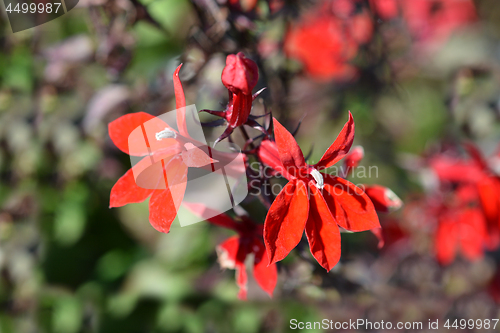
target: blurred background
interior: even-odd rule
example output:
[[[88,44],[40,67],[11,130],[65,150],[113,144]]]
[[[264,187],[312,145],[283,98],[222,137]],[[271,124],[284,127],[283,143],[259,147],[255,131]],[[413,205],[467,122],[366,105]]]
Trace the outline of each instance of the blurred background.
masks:
[[[413,321],[500,318],[499,250],[494,240],[472,253],[463,242],[456,255],[441,254],[443,211],[458,211],[455,201],[463,174],[456,165],[474,163],[463,147],[464,142],[473,143],[493,166],[500,137],[500,2],[488,0],[339,0],[319,1],[277,0],[80,0],[76,8],[51,22],[13,34],[4,13],[0,20],[0,201],[0,333],[50,332],[63,333],[90,332],[288,332],[290,318],[302,321],[365,319],[373,321]],[[364,166],[378,166],[378,173],[370,178],[351,178],[354,183],[380,184],[391,188],[406,204],[399,211],[380,215],[385,245],[378,249],[378,239],[370,232],[342,234],[342,260],[329,274],[311,259],[308,248],[294,250],[279,266],[278,284],[272,300],[250,279],[248,301],[240,301],[233,270],[221,270],[214,247],[233,233],[204,223],[160,234],[148,224],[148,202],[109,209],[109,191],[130,165],[129,157],[114,146],[107,133],[107,123],[126,113],[142,111],[158,115],[174,109],[172,74],[179,62],[184,63],[181,75],[188,103],[203,109],[221,110],[227,101],[227,91],[220,79],[226,55],[241,51],[258,63],[260,78],[256,89],[268,87],[254,103],[254,114],[269,110],[291,131],[303,120],[296,138],[305,153],[313,146],[311,160],[317,161],[339,132],[351,110],[356,124],[355,144],[365,148]],[[263,222],[266,210],[250,197],[243,205],[256,221]],[[464,205],[479,207],[482,201],[475,197]],[[468,218],[451,216],[448,221],[468,223]],[[220,134],[225,126],[213,130]],[[498,191],[488,197],[499,198]]]

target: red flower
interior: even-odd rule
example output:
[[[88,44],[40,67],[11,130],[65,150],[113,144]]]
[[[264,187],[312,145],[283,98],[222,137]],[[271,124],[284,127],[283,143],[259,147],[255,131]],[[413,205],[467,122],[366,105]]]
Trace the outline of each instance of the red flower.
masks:
[[[353,184],[342,178],[320,173],[318,169],[322,170],[333,165],[345,156],[351,147],[354,136],[354,120],[349,112],[349,120],[345,125],[338,137],[325,153],[318,163],[311,165],[306,164],[302,151],[291,134],[274,118],[275,137],[281,163],[279,172],[289,180],[288,184],[283,188],[271,206],[266,218],[264,228],[264,239],[271,263],[281,260],[298,244],[305,230],[312,254],[326,270],[330,271],[340,258],[340,235],[339,226],[352,231],[365,231],[380,226],[373,204],[365,193]]]
[[[347,80],[353,78],[356,74],[356,68],[348,62],[356,56],[360,44],[366,43],[371,39],[373,31],[372,20],[367,12],[355,13],[355,0],[334,0],[327,1],[307,14],[294,26],[289,29],[285,38],[284,51],[290,57],[296,59],[303,63],[305,71],[312,77],[322,81],[334,79],[339,80]]]
[[[219,214],[211,212],[208,221],[216,225],[236,231],[238,235],[229,238],[216,247],[221,267],[236,270],[236,280],[237,284],[240,289],[238,296],[241,299],[246,299],[248,290],[247,286],[248,280],[245,264],[246,259],[249,255],[253,255],[253,275],[256,281],[261,288],[272,297],[277,281],[277,268],[275,264],[267,266],[269,261],[262,237],[263,230],[262,226],[255,223],[246,216],[240,216],[241,223],[237,223],[227,215],[223,213]],[[196,214],[203,217],[205,208],[202,204],[186,204],[187,207]]]
[[[176,69],[173,77],[176,100],[177,114],[177,131],[158,118],[143,112],[125,115],[117,119],[109,124],[109,136],[119,149],[128,154],[135,156],[146,156],[121,177],[113,187],[110,196],[110,207],[118,207],[131,203],[141,202],[150,197],[149,208],[149,221],[154,228],[161,232],[168,232],[183,199],[186,187],[188,167],[202,167],[213,168],[215,162],[223,162],[231,158],[223,153],[218,152],[195,140],[190,137],[187,129],[184,108],[186,104],[183,89],[178,76],[181,66]],[[139,127],[143,131],[136,131]],[[214,155],[213,159],[207,155]]]
[[[255,87],[258,81],[258,68],[255,62],[246,58],[242,51],[235,55],[228,55],[226,59],[226,65],[222,72],[222,82],[228,90],[229,96],[229,101],[225,111],[200,110],[226,119],[228,124],[226,129],[222,135],[215,141],[214,145],[218,142],[229,136],[236,128],[245,124],[255,127],[260,128],[260,125],[254,120],[249,118],[253,101],[260,91],[253,95],[252,91]]]

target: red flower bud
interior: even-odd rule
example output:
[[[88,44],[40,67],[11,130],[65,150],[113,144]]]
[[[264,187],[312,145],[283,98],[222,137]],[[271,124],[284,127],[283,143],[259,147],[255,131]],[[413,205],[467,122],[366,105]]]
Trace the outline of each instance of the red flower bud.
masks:
[[[235,94],[241,92],[246,95],[251,95],[253,90],[257,83],[258,79],[258,68],[255,62],[246,58],[242,51],[235,55],[228,55],[226,59],[226,65],[222,73],[222,81],[228,90]]]

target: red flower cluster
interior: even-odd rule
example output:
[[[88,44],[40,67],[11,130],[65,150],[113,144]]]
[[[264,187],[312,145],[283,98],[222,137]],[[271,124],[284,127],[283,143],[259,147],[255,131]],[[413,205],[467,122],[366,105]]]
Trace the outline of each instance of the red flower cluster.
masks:
[[[247,124],[261,130],[263,135],[249,140],[245,146],[254,145],[254,149],[245,151],[247,163],[254,156],[264,166],[270,167],[272,172],[261,176],[266,179],[281,175],[289,181],[271,204],[264,224],[257,224],[250,217],[242,216],[237,223],[226,214],[209,214],[211,223],[239,233],[217,246],[221,267],[235,269],[240,298],[247,298],[247,275],[244,262],[250,254],[254,257],[253,275],[263,290],[272,295],[277,279],[276,262],[283,259],[300,242],[305,231],[312,255],[329,272],[340,259],[340,227],[350,231],[364,231],[381,227],[376,211],[387,212],[402,205],[401,201],[390,190],[380,186],[367,186],[363,190],[345,179],[363,157],[363,149],[357,146],[350,152],[354,137],[354,120],[349,112],[349,119],[336,139],[317,164],[307,164],[300,148],[292,135],[274,118],[274,138],[250,115],[253,98],[252,91],[257,82],[258,72],[256,64],[241,54],[227,56],[226,66],[222,73],[222,81],[228,90],[230,98],[226,111],[206,111],[223,117],[228,123],[227,129],[218,141],[230,136],[235,128]],[[144,200],[150,196],[150,223],[159,231],[167,233],[184,196],[188,168],[213,168],[215,163],[225,163],[230,157],[209,148],[190,137],[186,125],[184,92],[178,76],[180,65],[174,74],[174,84],[177,108],[182,110],[177,119],[178,132],[161,120],[144,113],[126,115],[109,124],[110,139],[125,153],[146,156],[119,180],[112,189],[110,206],[115,207]],[[141,140],[146,127],[156,133],[148,141],[147,150],[135,148],[135,131],[138,127]],[[344,158],[346,172],[339,178],[322,172]],[[200,204],[185,204],[194,212],[199,214],[208,208]],[[142,182],[141,173],[149,169],[147,184],[155,184],[150,188],[141,188]]]
[[[298,60],[303,63],[305,71],[312,77],[318,80],[347,80],[353,78],[356,74],[356,69],[350,62],[357,54],[360,46],[371,39],[373,32],[373,25],[371,17],[367,9],[359,11],[356,7],[359,1],[355,0],[330,0],[323,3],[306,14],[295,24],[289,30],[285,38],[284,47],[285,53],[290,57]]]

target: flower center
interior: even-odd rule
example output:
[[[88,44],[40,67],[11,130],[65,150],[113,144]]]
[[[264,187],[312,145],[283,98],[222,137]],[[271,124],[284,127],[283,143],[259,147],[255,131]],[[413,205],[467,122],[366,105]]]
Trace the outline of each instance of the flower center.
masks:
[[[176,138],[176,132],[168,128],[165,128],[165,129],[155,134],[155,137],[157,141],[161,141],[162,139],[175,138]]]
[[[309,172],[315,180],[316,182],[315,186],[319,189],[322,189],[324,186],[324,179],[321,173],[317,170],[313,168],[311,168],[313,169]]]

